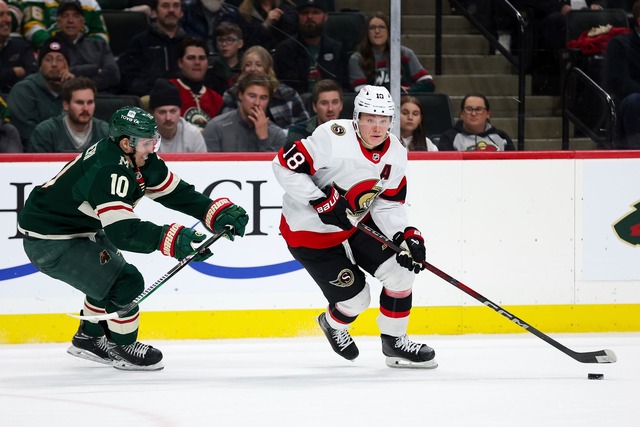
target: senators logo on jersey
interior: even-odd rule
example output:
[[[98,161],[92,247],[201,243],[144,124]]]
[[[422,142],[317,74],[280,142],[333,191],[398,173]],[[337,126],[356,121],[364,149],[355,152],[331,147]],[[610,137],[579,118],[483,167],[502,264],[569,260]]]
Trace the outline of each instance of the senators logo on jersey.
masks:
[[[336,189],[348,202],[352,209],[353,216],[361,216],[371,205],[378,196],[382,190],[378,180],[372,179],[359,182],[349,189],[343,189],[334,183]]]

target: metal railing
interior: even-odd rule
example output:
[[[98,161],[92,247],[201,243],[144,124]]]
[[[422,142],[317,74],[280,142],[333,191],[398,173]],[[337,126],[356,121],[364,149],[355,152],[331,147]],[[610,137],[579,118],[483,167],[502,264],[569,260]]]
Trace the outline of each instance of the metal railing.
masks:
[[[451,6],[457,9],[488,41],[492,47],[499,51],[518,71],[518,92],[517,99],[518,103],[517,124],[517,146],[519,151],[525,150],[525,143],[524,139],[525,133],[525,73],[526,61],[523,59],[526,57],[525,50],[527,45],[526,24],[520,12],[507,0],[501,0],[506,8],[517,23],[518,33],[519,33],[517,50],[522,54],[518,57],[514,56],[511,52],[499,43],[498,39],[492,34],[472,15],[467,11],[466,7],[457,0],[449,0]],[[442,75],[442,0],[436,1],[435,70],[436,75]]]
[[[568,70],[565,79],[562,96],[562,150],[568,150],[569,146],[569,123],[570,121],[581,131],[598,144],[608,149],[614,149],[614,145],[613,136],[617,118],[615,102],[609,94],[583,71],[577,67],[573,67]],[[574,103],[571,96],[576,96],[575,84],[578,80],[584,84],[594,94],[607,104],[608,109],[605,122],[606,126],[604,136],[597,133],[580,118],[572,109]]]

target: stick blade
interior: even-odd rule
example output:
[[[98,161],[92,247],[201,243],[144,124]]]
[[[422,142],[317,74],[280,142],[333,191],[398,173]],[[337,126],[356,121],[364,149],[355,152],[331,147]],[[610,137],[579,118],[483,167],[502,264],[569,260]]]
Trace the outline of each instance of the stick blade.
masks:
[[[617,356],[613,351],[608,349],[598,351],[583,353],[575,353],[574,358],[580,362],[585,363],[595,363],[599,364],[610,363],[615,363],[617,360]]]
[[[118,313],[119,312],[111,312],[113,313],[108,313],[101,315],[97,315],[87,316],[71,314],[67,313],[68,316],[78,319],[92,322],[96,322],[105,320],[109,320],[116,319],[120,317]]]

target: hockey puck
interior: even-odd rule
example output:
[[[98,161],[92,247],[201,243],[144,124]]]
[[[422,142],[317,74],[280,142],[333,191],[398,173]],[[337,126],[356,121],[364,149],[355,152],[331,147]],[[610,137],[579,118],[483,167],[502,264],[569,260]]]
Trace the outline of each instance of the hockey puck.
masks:
[[[596,373],[589,373],[588,375],[588,379],[593,380],[601,380],[604,378],[604,374]]]

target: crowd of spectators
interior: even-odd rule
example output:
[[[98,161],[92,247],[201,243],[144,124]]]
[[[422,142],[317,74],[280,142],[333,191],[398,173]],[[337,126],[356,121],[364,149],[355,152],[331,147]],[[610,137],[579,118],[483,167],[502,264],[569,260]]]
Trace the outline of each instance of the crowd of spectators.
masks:
[[[367,17],[360,42],[353,51],[347,51],[342,43],[325,32],[330,10],[326,0],[127,0],[0,0],[0,113],[2,119],[0,151],[79,151],[96,138],[105,123],[93,117],[97,95],[104,93],[139,96],[141,105],[155,115],[163,134],[163,151],[216,151],[233,149],[250,151],[277,150],[284,141],[307,136],[318,125],[338,117],[343,107],[343,93],[356,92],[366,84],[390,86],[390,19],[381,11]],[[484,105],[460,107],[460,120],[437,145],[427,138],[421,124],[425,113],[418,99],[407,95],[436,91],[436,81],[411,49],[401,45],[400,78],[404,96],[398,118],[403,120],[402,139],[410,150],[448,150],[513,149],[510,137],[488,124],[491,111],[488,99],[481,93],[472,94],[463,100]],[[129,40],[126,51],[116,57],[111,50],[101,6],[148,14],[151,23]],[[546,0],[542,2],[514,1],[518,6],[537,9],[540,32],[538,40],[556,54],[565,14],[571,9],[571,0]],[[492,0],[464,0],[470,11],[495,7]],[[229,124],[247,130],[229,145],[224,140]],[[501,143],[478,144],[477,135],[500,135]],[[471,134],[469,122],[487,118]],[[476,142],[468,145],[461,135],[476,135]],[[603,2],[587,1],[584,5],[597,10]],[[201,137],[187,144],[187,137],[197,130]],[[42,141],[64,134],[65,141]],[[19,135],[20,143],[8,142],[9,136]],[[637,37],[636,31],[628,37],[631,46]],[[611,50],[619,56],[625,52],[623,47]],[[627,73],[633,82],[638,72]],[[628,104],[635,98],[625,96]]]

